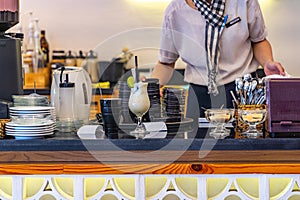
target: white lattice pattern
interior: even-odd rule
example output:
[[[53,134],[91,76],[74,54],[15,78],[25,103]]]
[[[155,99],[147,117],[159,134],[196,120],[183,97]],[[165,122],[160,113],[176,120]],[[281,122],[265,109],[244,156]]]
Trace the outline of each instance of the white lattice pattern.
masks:
[[[246,175],[242,174],[237,174],[233,175],[72,175],[47,175],[43,176],[37,175],[26,175],[0,176],[0,200],[7,200],[23,199],[30,200],[92,200],[188,200],[203,200],[207,199],[214,200],[285,200],[296,200],[300,199],[300,175],[291,174],[281,175],[275,175],[253,174]]]

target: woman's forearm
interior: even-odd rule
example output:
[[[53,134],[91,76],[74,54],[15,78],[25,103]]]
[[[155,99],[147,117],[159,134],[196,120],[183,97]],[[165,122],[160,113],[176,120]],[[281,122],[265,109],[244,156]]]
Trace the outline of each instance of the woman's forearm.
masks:
[[[260,42],[251,44],[253,45],[253,47],[254,55],[256,59],[262,67],[265,67],[267,63],[272,62],[273,62],[273,57],[272,48],[268,40],[266,39]]]
[[[155,66],[151,75],[152,78],[158,78],[159,80],[160,85],[162,86],[167,84],[171,78],[172,77],[175,65],[175,63],[169,64],[162,63],[158,62],[156,66]]]
[[[273,58],[272,48],[268,40],[266,39],[260,42],[251,44],[253,45],[254,56],[259,63],[264,69],[265,74],[268,75],[276,74],[285,75],[284,69],[280,63],[279,62],[275,62]]]

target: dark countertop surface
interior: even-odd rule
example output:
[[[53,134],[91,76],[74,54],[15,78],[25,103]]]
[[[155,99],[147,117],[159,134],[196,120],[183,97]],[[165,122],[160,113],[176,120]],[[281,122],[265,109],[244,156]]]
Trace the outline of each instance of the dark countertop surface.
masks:
[[[119,139],[80,139],[76,133],[64,133],[56,132],[54,136],[43,139],[17,140],[10,138],[0,139],[0,151],[82,151],[91,150],[121,151],[119,150],[132,151],[136,150],[143,151],[152,151],[161,150],[172,151],[201,150],[231,150],[235,151],[242,150],[296,150],[300,149],[300,138],[271,138],[249,139],[236,139],[232,138],[224,139],[201,138],[202,130],[199,129],[197,134],[194,136],[191,134],[184,135],[183,133],[168,135],[166,139],[133,139],[126,137]]]

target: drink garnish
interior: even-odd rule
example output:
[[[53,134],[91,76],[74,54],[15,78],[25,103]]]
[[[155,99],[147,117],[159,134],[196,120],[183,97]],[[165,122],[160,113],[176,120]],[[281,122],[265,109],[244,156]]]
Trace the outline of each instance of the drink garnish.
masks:
[[[127,84],[129,88],[133,88],[134,86],[134,77],[133,76],[129,76],[127,79]]]

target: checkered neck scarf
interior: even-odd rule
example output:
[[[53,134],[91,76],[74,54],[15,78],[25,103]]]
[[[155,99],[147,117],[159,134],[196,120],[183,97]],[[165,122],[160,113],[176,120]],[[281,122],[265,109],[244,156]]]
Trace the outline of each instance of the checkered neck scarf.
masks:
[[[205,1],[197,0],[193,0],[193,4],[194,3],[198,10],[203,16],[206,20],[205,42],[206,58],[208,70],[208,94],[218,95],[218,91],[216,81],[216,77],[218,72],[219,50],[219,39],[223,28],[222,25],[224,21],[225,0],[212,0],[211,5]]]

